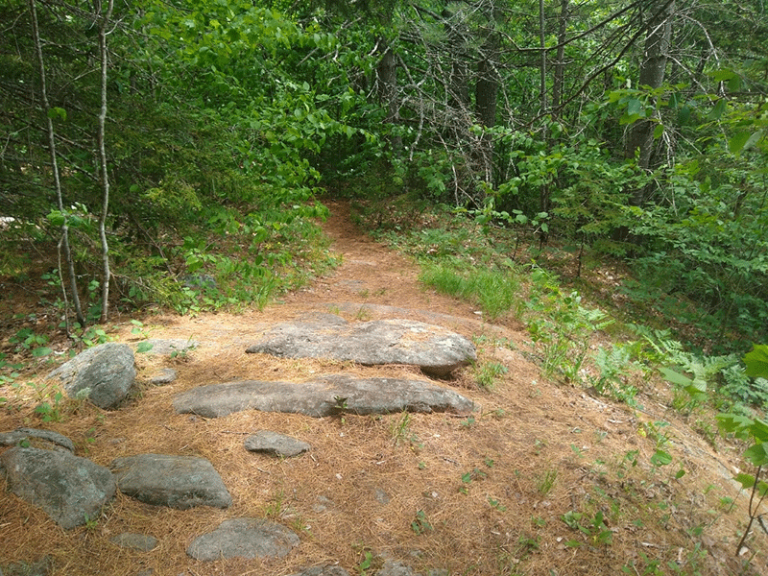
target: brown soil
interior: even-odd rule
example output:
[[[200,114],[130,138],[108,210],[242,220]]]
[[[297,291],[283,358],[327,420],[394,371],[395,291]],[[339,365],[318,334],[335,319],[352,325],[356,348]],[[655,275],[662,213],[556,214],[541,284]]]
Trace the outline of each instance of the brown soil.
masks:
[[[737,558],[733,553],[747,517],[746,500],[730,480],[732,451],[725,447],[718,454],[670,409],[646,394],[641,411],[544,380],[537,366],[528,361],[526,336],[513,318],[488,326],[470,305],[422,288],[415,263],[370,239],[351,223],[348,204],[330,203],[332,217],[323,225],[343,263],[333,272],[261,311],[188,317],[157,315],[142,318],[145,333],[136,336],[126,318],[112,333],[118,341],[136,342],[141,337],[194,339],[202,344],[196,351],[170,359],[137,354],[140,390],[120,411],[101,411],[87,404],[65,403],[61,422],[42,423],[33,411],[36,401],[33,387],[0,387],[0,395],[10,399],[19,410],[0,412],[0,431],[28,425],[49,428],[73,438],[79,454],[105,466],[117,457],[147,452],[204,456],[212,461],[234,498],[228,510],[204,508],[182,511],[147,506],[120,494],[91,526],[64,531],[38,509],[9,494],[0,479],[0,563],[32,561],[49,554],[59,575],[134,575],[151,568],[154,575],[284,575],[309,565],[337,563],[351,573],[374,574],[357,569],[366,554],[400,560],[423,574],[430,569],[445,569],[451,574],[603,575],[619,573],[626,566],[630,574],[673,574],[670,563],[678,563],[683,574],[735,574],[754,551],[753,566],[765,564],[765,534],[751,536],[749,553]],[[490,390],[478,387],[474,367],[442,384],[453,386],[483,406],[471,419],[448,414],[400,414],[313,419],[296,415],[242,412],[217,420],[173,413],[172,395],[195,386],[238,379],[303,380],[320,373],[424,377],[409,367],[366,368],[348,363],[282,359],[243,353],[246,345],[272,324],[318,310],[331,311],[353,321],[403,316],[445,326],[476,340],[480,366],[497,361],[509,370]],[[207,563],[191,560],[185,552],[192,539],[215,528],[222,520],[251,515],[271,518],[299,532],[302,544],[284,560],[225,560]],[[292,459],[277,459],[244,451],[244,436],[261,429],[275,430],[311,443],[311,453]],[[109,539],[124,531],[152,535],[161,541],[156,549],[143,553],[117,547]],[[165,365],[177,369],[178,379],[169,386],[151,387],[146,381]],[[675,458],[672,464],[654,470],[649,460],[659,444]],[[589,522],[602,512],[611,542],[602,542]],[[570,511],[582,513],[582,531],[570,529],[561,517]],[[46,365],[28,379],[42,386]]]

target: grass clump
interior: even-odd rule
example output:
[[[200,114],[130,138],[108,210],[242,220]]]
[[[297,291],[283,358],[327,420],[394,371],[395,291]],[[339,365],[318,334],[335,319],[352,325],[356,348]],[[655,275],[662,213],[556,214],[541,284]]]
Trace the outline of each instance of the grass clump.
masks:
[[[435,288],[438,292],[470,301],[478,305],[486,317],[490,320],[495,320],[503,316],[511,310],[516,301],[520,286],[519,280],[507,271],[493,269],[479,271],[465,272],[448,265],[437,264],[424,267],[420,276],[420,280],[424,285]]]

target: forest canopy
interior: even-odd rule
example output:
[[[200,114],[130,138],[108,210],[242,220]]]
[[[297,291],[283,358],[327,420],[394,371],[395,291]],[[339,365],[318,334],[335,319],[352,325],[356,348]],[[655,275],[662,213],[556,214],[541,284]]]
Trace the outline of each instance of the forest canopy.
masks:
[[[491,226],[529,229],[542,242],[576,244],[599,256],[626,259],[637,280],[624,288],[635,299],[658,303],[673,294],[695,303],[698,323],[715,345],[727,348],[735,341],[763,341],[768,335],[767,193],[768,17],[763,1],[684,0],[330,1],[116,1],[3,0],[0,10],[0,215],[3,219],[0,274],[20,278],[29,272],[29,247],[58,254],[59,265],[50,275],[78,324],[107,319],[110,305],[139,306],[151,301],[170,305],[180,311],[264,302],[272,292],[297,284],[322,248],[310,219],[325,214],[321,196],[348,195],[379,201],[405,194],[419,202],[450,207]]]

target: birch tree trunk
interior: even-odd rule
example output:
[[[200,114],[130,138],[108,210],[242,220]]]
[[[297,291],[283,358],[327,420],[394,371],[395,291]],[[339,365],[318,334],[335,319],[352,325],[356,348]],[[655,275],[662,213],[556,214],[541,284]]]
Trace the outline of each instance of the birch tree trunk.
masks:
[[[33,37],[38,62],[41,86],[40,93],[47,122],[48,145],[51,161],[51,168],[54,180],[57,199],[57,204],[63,220],[61,225],[62,239],[62,244],[65,254],[70,280],[70,288],[77,321],[82,327],[87,323],[83,314],[78,292],[76,274],[69,241],[68,219],[65,211],[60,174],[57,159],[55,135],[52,117],[52,110],[49,103],[47,92],[46,74],[38,23],[36,4],[36,0],[28,0],[28,5],[30,9]],[[65,311],[67,328],[69,331],[68,311]]]
[[[101,323],[106,323],[108,319],[109,305],[109,288],[111,275],[109,261],[109,248],[106,233],[106,219],[108,215],[109,203],[109,183],[105,139],[105,124],[107,112],[107,83],[108,73],[107,28],[111,18],[113,9],[113,0],[108,0],[106,12],[102,12],[104,7],[102,2],[98,3],[99,12],[97,16],[99,23],[98,43],[100,56],[101,106],[98,121],[98,130],[97,135],[99,162],[100,182],[102,189],[102,209],[99,224],[99,230],[101,242],[103,271],[102,280],[102,302]]]

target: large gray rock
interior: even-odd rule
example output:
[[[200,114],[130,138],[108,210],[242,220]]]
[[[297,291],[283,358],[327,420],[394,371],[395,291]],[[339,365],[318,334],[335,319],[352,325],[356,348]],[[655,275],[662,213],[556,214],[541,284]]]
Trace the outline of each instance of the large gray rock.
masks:
[[[35,447],[58,450],[65,450],[71,453],[75,450],[73,442],[68,438],[56,432],[45,430],[29,428],[17,428],[16,430],[8,432],[0,433],[0,446],[11,446],[26,442]]]
[[[166,506],[182,510],[203,505],[227,509],[232,503],[232,499],[220,476],[209,461],[203,458],[196,457],[150,454],[141,454],[136,456],[117,458],[109,465],[117,479],[118,487],[122,493],[149,504]]]
[[[466,338],[441,327],[409,320],[383,320],[350,324],[340,317],[328,314],[318,314],[309,321],[285,323],[275,327],[261,340],[247,348],[246,352],[268,354],[280,357],[301,358],[328,358],[343,361],[351,361],[365,365],[404,364],[418,366],[427,373],[439,376],[445,376],[457,368],[476,360],[475,346]]]
[[[0,455],[0,462],[7,478],[9,490],[24,500],[43,509],[53,520],[66,529],[86,523],[86,516],[91,519],[97,518],[101,507],[113,498],[115,493],[115,479],[109,470],[84,458],[74,456],[68,452],[46,450],[35,448],[14,447]]]
[[[81,390],[90,389],[88,399],[94,404],[105,409],[114,408],[125,398],[135,379],[134,353],[127,344],[107,343],[87,349],[68,362],[48,374],[47,379],[57,378],[63,383],[66,393],[71,397],[76,397]]]
[[[244,446],[248,451],[264,453],[284,457],[293,457],[310,450],[311,446],[307,443],[286,435],[271,431],[266,430],[262,430],[247,437],[244,442]]]
[[[286,556],[290,551],[300,543],[300,539],[294,532],[279,524],[262,519],[252,518],[239,518],[225,521],[213,532],[200,536],[194,540],[187,550],[188,555],[198,560],[211,561],[223,558],[243,557],[247,559],[273,557],[281,558]]]
[[[467,412],[474,410],[475,406],[472,401],[454,391],[437,385],[432,382],[386,378],[355,379],[345,375],[331,375],[300,384],[281,382],[249,381],[233,382],[199,387],[176,395],[172,403],[177,413],[192,413],[207,417],[220,417],[235,412],[251,409],[272,412],[301,413],[313,417],[321,417],[347,412],[362,414],[392,413],[406,410],[414,412],[448,411]]]

